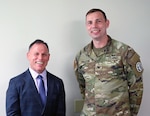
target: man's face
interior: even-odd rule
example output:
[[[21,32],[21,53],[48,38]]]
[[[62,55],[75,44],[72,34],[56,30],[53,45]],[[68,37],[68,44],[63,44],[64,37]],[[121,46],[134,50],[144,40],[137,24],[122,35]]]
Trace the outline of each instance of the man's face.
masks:
[[[39,44],[34,44],[30,49],[27,54],[27,57],[29,61],[30,65],[31,68],[38,73],[42,73],[46,67],[49,60],[50,55],[48,50],[46,46],[44,44],[40,43],[41,44],[37,43]]]
[[[106,21],[102,13],[100,12],[95,12],[88,14],[86,17],[86,27],[89,34],[93,39],[98,40],[104,37],[104,35],[107,35],[106,31],[109,25],[109,21],[107,19]]]

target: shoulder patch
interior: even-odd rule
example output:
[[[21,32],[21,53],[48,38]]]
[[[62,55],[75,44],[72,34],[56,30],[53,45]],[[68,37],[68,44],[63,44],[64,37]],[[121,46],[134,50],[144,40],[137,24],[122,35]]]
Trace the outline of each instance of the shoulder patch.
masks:
[[[141,62],[137,62],[136,64],[136,68],[138,72],[142,72],[143,70],[142,63]]]
[[[140,56],[135,52],[131,51],[131,53],[129,50],[129,56],[127,57],[128,59],[127,60],[128,62],[131,66],[133,70],[135,75],[138,77],[140,77],[141,76],[143,71],[143,67],[142,64],[140,60]]]

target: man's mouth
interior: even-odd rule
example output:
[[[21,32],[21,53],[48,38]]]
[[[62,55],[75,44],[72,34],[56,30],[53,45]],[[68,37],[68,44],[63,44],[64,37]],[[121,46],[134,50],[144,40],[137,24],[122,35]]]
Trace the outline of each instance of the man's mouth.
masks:
[[[94,34],[97,34],[101,31],[99,30],[92,30],[91,32]]]
[[[43,62],[39,61],[35,62],[38,64],[43,64]]]

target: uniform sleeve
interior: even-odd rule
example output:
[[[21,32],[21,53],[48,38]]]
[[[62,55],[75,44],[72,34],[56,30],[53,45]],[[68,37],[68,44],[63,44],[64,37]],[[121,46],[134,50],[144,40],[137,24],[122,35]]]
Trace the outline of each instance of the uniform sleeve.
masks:
[[[126,72],[129,88],[130,104],[130,105],[132,116],[136,116],[138,114],[142,99],[143,91],[143,79],[142,81],[143,69],[142,64],[140,60],[140,56],[131,48],[129,48],[127,52],[127,54],[126,58],[127,64],[125,65],[127,73]]]
[[[83,77],[81,71],[80,73],[77,57],[74,61],[74,69],[77,80],[79,84],[80,91],[84,100],[85,97],[85,81]]]

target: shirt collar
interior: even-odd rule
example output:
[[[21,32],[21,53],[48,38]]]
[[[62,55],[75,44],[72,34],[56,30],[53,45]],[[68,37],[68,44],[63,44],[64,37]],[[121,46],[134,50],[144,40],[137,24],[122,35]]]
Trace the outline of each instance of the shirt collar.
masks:
[[[36,79],[37,76],[40,75],[43,77],[43,80],[47,79],[46,78],[46,74],[47,74],[45,69],[43,72],[39,74],[36,72],[31,68],[29,68],[29,70],[33,78]]]

